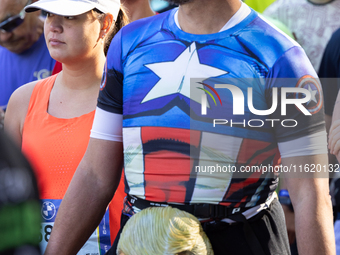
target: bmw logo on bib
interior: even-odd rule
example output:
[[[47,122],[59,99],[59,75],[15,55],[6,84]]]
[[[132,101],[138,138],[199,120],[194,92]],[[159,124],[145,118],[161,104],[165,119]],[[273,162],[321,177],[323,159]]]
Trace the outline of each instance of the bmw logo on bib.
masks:
[[[51,202],[49,201],[47,201],[42,204],[42,208],[41,212],[43,219],[48,220],[50,220],[54,218],[56,214],[56,209],[55,205]]]

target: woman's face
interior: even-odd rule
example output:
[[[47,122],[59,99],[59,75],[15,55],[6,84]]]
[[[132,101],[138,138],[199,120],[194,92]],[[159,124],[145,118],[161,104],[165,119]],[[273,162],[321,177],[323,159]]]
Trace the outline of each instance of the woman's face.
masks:
[[[91,11],[77,16],[60,16],[48,13],[45,22],[44,29],[46,41],[51,57],[62,63],[67,63],[78,62],[95,56],[98,54],[98,50],[103,52],[103,47],[99,47],[98,39],[100,36],[101,25],[98,19],[97,20]]]

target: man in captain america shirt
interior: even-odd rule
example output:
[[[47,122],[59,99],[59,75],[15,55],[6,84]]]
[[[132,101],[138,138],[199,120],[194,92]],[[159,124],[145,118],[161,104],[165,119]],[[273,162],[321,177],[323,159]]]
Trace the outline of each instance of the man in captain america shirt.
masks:
[[[277,176],[264,173],[242,173],[242,169],[253,166],[263,170],[263,166],[274,167],[280,165],[294,167],[317,164],[327,167],[327,153],[323,114],[323,104],[321,91],[316,74],[301,47],[261,19],[257,14],[239,0],[186,0],[173,2],[180,4],[179,8],[145,19],[134,22],[122,29],[113,40],[108,55],[89,145],[85,155],[64,198],[45,254],[75,254],[99,221],[117,186],[124,155],[124,164],[127,196],[122,214],[122,228],[131,215],[149,206],[172,206],[191,213],[199,218],[216,254],[290,254],[289,247],[281,206],[274,195],[278,180]],[[296,214],[297,237],[299,254],[334,254],[334,237],[332,229],[332,217],[327,178],[287,178],[287,184]],[[208,172],[201,169],[210,165],[228,166],[236,171],[222,171]],[[303,104],[284,105],[283,90],[289,101],[302,99]],[[233,101],[243,99],[246,104],[241,106]],[[217,120],[223,120],[226,125],[215,125]],[[293,91],[305,91],[306,98]],[[268,108],[269,114],[260,114]],[[250,98],[249,89],[255,97]],[[291,120],[295,125],[287,125]],[[82,215],[81,224],[78,215]]]

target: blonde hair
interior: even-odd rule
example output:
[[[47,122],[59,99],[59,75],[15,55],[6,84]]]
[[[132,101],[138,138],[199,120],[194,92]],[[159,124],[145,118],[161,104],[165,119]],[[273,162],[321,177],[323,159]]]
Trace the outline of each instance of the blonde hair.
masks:
[[[214,254],[209,240],[202,228],[201,224],[196,217],[188,213],[169,206],[170,207],[156,207],[148,208],[132,216],[128,221],[124,227],[118,243],[117,255],[123,254],[126,255],[158,255],[162,254],[171,255],[181,254],[204,255],[212,255]]]

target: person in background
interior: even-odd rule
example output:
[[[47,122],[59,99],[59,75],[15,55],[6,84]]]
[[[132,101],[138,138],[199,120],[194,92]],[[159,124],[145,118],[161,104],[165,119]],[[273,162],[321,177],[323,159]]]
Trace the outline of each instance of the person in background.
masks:
[[[328,134],[332,123],[332,116],[335,109],[339,107],[339,102],[337,102],[337,97],[340,87],[340,28],[334,32],[325,49],[318,74],[320,78],[323,89],[324,100],[325,104],[325,115],[326,127]],[[340,255],[340,174],[338,171],[333,174],[330,186],[330,190],[332,198],[334,217],[335,222],[334,226],[336,245],[336,249],[337,255]],[[329,159],[336,169],[339,163],[334,155],[330,155]],[[330,137],[329,144],[333,144],[334,132]],[[335,116],[333,130],[339,121]]]
[[[265,15],[278,20],[285,24],[293,34],[297,42],[302,46],[317,73],[318,72],[323,54],[325,48],[334,31],[340,26],[340,0],[277,0],[269,6],[263,13]]]
[[[40,12],[30,14],[26,14],[23,9],[27,5],[37,0],[0,0],[0,92],[0,128],[2,125],[5,110],[9,99],[14,90],[26,83],[48,77],[50,75],[56,61],[50,57],[45,41],[43,33],[43,22],[40,16]]]
[[[1,240],[0,245],[0,255],[40,255],[39,241],[42,237],[40,234],[40,203],[38,189],[36,179],[31,166],[27,160],[22,154],[19,148],[8,136],[3,130],[0,130],[0,236]]]
[[[194,255],[213,255],[211,244],[208,238],[203,230],[200,222],[195,216],[179,209],[170,207],[155,207],[145,209],[131,217],[125,226],[118,244],[117,253],[119,255],[130,255],[134,254],[145,255],[171,254]]]
[[[130,22],[132,22],[139,19],[152,16],[156,14],[155,13],[151,8],[150,4],[150,0],[121,0],[122,5],[124,6],[127,11],[127,12]]]
[[[5,128],[20,146],[35,168],[42,200],[43,233],[42,247],[46,247],[60,204],[75,171],[86,150],[100,86],[102,73],[106,59],[106,54],[111,40],[117,31],[128,22],[125,12],[121,9],[119,0],[80,1],[76,0],[41,0],[25,7],[28,13],[43,10],[47,12],[44,28],[47,46],[51,56],[62,64],[62,71],[55,75],[39,81],[34,81],[19,88],[11,96],[5,118]],[[119,227],[119,215],[116,219],[109,216],[108,209],[97,229],[82,249],[82,253],[98,253],[102,254],[110,248],[110,231],[114,236]],[[121,197],[115,206],[118,215],[122,204],[124,194],[123,188],[119,188]]]
[[[332,122],[332,117],[336,100],[340,87],[340,42],[340,25],[339,29],[334,32],[325,49],[318,74],[320,79],[325,82],[322,82],[323,89],[323,93],[325,100],[325,113],[326,127],[328,131]]]

